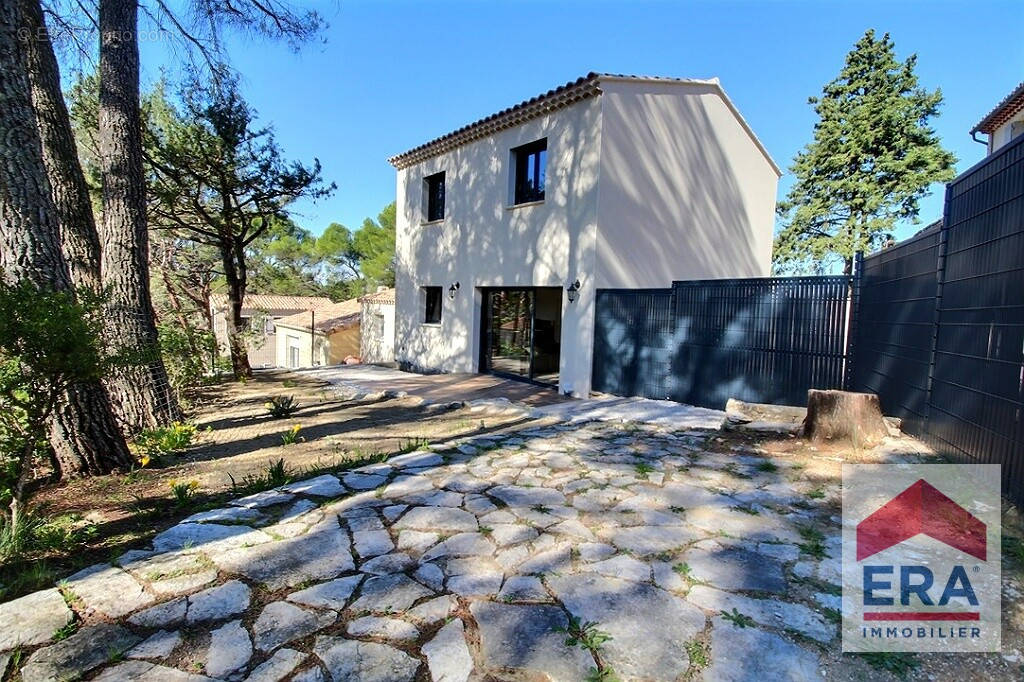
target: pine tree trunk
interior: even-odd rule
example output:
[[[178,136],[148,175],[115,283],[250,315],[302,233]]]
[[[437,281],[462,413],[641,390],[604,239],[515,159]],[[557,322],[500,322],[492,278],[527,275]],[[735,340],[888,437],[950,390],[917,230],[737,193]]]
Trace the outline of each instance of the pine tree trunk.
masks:
[[[73,290],[72,277],[61,249],[61,222],[43,153],[43,140],[39,126],[44,116],[37,116],[32,104],[34,77],[30,83],[29,74],[34,72],[30,55],[53,50],[47,41],[28,44],[17,37],[20,28],[25,35],[35,37],[41,13],[37,0],[25,0],[21,3],[0,3],[0,71],[4,76],[0,81],[0,258],[4,279],[11,281],[27,280],[38,286],[61,290]],[[85,474],[101,474],[131,464],[131,457],[113,416],[105,391],[97,382],[81,384],[70,392],[52,434],[52,443],[64,477]],[[68,171],[60,170],[55,177],[62,177]],[[45,66],[44,60],[34,64]]]
[[[120,373],[109,384],[114,405],[122,422],[131,431],[159,426],[180,418],[181,414],[158,351],[158,340],[149,287],[148,248],[139,97],[139,59],[137,35],[137,2],[133,0],[101,0],[99,4],[100,50],[99,139],[103,206],[100,236],[104,246],[101,261],[102,282],[111,298],[108,307],[108,327],[111,337],[119,347],[141,351],[144,363]]]
[[[79,162],[67,108],[61,91],[58,65],[46,29],[38,0],[21,0],[24,20],[37,39],[28,43],[26,53],[32,100],[42,144],[42,151],[60,227],[62,249],[76,289],[100,290],[100,244],[86,181]]]
[[[59,70],[51,44],[47,37],[38,0],[22,0],[23,20],[36,40],[27,42],[25,52],[33,106],[42,145],[42,152],[60,231],[62,250],[76,290],[100,288],[100,245],[86,183],[79,162],[66,106],[60,88]],[[112,413],[107,389],[96,383],[73,386],[56,407],[50,433],[57,461],[63,478],[109,471],[112,466],[128,466],[132,459]],[[108,458],[113,462],[109,465],[103,462]]]
[[[244,261],[244,253],[242,247],[229,242],[221,245],[221,253],[227,287],[228,305],[225,315],[229,349],[233,374],[236,380],[253,376],[249,362],[242,326],[242,311],[246,286],[247,274]]]

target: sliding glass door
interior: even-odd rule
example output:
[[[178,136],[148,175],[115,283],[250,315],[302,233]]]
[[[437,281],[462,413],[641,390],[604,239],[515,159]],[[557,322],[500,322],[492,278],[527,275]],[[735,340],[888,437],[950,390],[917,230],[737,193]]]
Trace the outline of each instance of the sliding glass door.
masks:
[[[557,384],[559,363],[561,290],[557,288],[504,288],[485,290],[483,300],[483,334],[482,371],[515,376],[546,383]]]

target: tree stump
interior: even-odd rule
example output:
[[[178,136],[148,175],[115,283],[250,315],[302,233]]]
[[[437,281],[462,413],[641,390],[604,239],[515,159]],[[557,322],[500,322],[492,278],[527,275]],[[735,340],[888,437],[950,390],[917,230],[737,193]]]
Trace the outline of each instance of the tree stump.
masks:
[[[822,390],[810,389],[808,393],[807,413],[803,422],[802,435],[812,441],[847,442],[858,447],[872,447],[882,441],[889,433],[883,417],[878,396],[874,394],[848,392],[836,390]]]

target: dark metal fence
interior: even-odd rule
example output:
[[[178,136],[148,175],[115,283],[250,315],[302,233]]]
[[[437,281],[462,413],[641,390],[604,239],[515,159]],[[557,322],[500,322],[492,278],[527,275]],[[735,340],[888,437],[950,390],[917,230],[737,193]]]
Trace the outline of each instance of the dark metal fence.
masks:
[[[610,290],[598,291],[596,309],[596,328],[592,383],[594,390],[621,395],[649,397],[663,399],[670,396],[671,350],[674,325],[672,291],[668,289]]]
[[[1024,139],[1018,139],[956,179],[947,189],[940,259],[937,316],[926,438],[934,448],[976,463],[1001,463],[1005,489],[1024,502],[1024,273]]]
[[[803,404],[808,389],[840,387],[844,371],[847,304],[850,281],[848,277],[803,277],[675,282],[671,289],[598,291],[592,387],[596,390],[618,394],[670,399],[695,405],[722,409],[729,397],[758,402]]]
[[[671,397],[680,402],[721,409],[730,397],[748,401],[781,404],[804,404],[808,389],[841,386],[846,352],[847,303],[851,281],[849,277],[799,277],[673,282],[675,326]]]
[[[855,332],[853,336],[854,355],[849,385],[857,390],[878,394],[886,414],[900,417],[908,427],[918,433],[922,432],[927,413],[928,380],[933,342],[940,230],[936,226],[896,246],[864,258],[862,262]]]
[[[860,260],[854,285],[845,277],[775,278],[675,282],[670,290],[599,290],[593,375],[596,391],[670,399],[720,409],[730,397],[756,402],[804,404],[808,388],[841,388],[878,393],[885,413],[903,418],[905,430],[926,440],[935,450],[968,462],[1002,464],[1005,494],[1024,505],[1024,136],[991,155],[947,186],[943,222],[908,240]]]

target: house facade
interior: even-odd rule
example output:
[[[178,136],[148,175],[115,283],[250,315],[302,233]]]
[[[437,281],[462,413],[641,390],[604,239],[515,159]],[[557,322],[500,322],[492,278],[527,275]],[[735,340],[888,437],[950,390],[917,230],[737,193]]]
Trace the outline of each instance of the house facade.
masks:
[[[284,317],[331,304],[331,299],[324,297],[307,297],[261,294],[247,294],[243,300],[242,319],[248,331],[248,351],[250,366],[254,368],[267,368],[276,366],[277,341],[276,321]],[[221,355],[228,355],[227,315],[228,297],[223,294],[213,294],[210,298],[210,308],[214,334]]]
[[[358,356],[360,351],[360,328],[362,306],[358,298],[318,307],[276,320],[276,344],[275,362],[277,367],[288,368],[300,368],[341,364],[349,357]]]
[[[987,149],[990,155],[1007,144],[1012,140],[1024,134],[1024,81],[1010,93],[970,131],[976,141],[978,132],[988,136]]]
[[[367,295],[359,299],[362,307],[359,352],[362,362],[372,364],[386,364],[394,362],[395,320],[395,291],[392,287]]]
[[[591,74],[389,159],[397,169],[395,361],[418,371],[491,372],[554,385],[563,392],[585,397],[590,391],[596,290],[601,289],[667,287],[675,280],[769,275],[776,190],[780,172],[716,80],[691,80]]]

